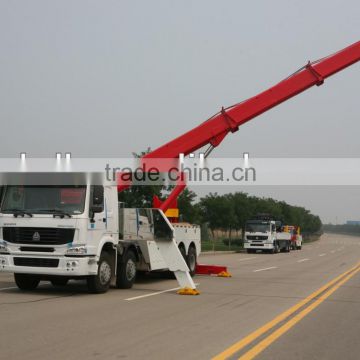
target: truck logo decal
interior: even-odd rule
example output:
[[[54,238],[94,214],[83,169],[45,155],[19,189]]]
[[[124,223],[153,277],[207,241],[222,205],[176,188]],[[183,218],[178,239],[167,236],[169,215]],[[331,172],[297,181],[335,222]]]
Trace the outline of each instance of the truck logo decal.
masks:
[[[32,237],[32,240],[35,241],[40,241],[40,236],[39,232],[35,232]]]

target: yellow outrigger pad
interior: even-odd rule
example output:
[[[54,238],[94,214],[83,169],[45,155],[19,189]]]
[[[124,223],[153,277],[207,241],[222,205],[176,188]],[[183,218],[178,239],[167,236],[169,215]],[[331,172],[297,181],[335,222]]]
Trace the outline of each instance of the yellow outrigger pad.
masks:
[[[194,289],[186,287],[185,288],[179,289],[177,292],[177,294],[182,295],[200,295],[200,292],[196,289]]]
[[[216,275],[219,277],[232,277],[232,276],[229,272],[225,271],[223,271],[218,274]]]

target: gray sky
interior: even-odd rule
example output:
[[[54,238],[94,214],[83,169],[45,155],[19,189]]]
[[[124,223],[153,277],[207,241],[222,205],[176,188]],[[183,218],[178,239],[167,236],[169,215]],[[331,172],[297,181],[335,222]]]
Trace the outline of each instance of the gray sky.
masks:
[[[359,40],[360,2],[353,0],[345,1],[232,1],[207,0],[195,1],[119,1],[50,1],[44,0],[20,1],[0,0],[0,116],[2,127],[0,140],[0,157],[18,156],[19,151],[25,151],[31,156],[53,156],[56,151],[71,151],[76,157],[124,157],[150,146],[154,148],[199,124],[219,109],[245,99],[274,84],[311,60],[327,55]],[[316,87],[242,126],[237,133],[228,137],[214,155],[235,157],[247,151],[254,157],[272,156],[329,157],[358,157],[360,153],[358,95],[360,91],[360,65],[356,64],[326,81],[321,88]],[[359,188],[288,189],[262,188],[252,192],[306,206],[320,215],[324,221],[360,219]]]

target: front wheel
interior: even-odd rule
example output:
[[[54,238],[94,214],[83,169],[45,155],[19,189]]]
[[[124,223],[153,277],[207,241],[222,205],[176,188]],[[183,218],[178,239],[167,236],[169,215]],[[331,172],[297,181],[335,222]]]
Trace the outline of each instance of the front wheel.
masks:
[[[18,288],[22,290],[32,290],[36,289],[40,281],[40,279],[38,276],[29,274],[21,274],[15,273],[14,276],[15,282]]]
[[[137,270],[136,267],[136,257],[133,251],[129,250],[124,255],[122,261],[119,265],[117,275],[117,287],[120,288],[127,289],[132,287],[135,281],[136,277]]]
[[[196,272],[197,258],[196,250],[195,248],[191,246],[188,251],[187,260],[187,264],[189,268],[189,271],[191,276],[194,276]]]
[[[113,274],[113,262],[111,257],[109,253],[103,252],[100,257],[98,265],[98,271],[97,275],[89,276],[87,279],[87,284],[89,292],[94,293],[103,293],[107,292],[110,286],[112,274]]]
[[[280,249],[278,243],[275,242],[273,245],[273,249],[271,251],[272,254],[275,254],[280,252]]]

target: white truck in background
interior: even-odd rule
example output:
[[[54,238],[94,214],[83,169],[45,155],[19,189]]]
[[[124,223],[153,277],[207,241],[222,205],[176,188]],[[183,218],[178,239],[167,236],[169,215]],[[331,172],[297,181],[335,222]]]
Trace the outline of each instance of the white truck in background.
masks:
[[[261,214],[252,219],[247,221],[245,225],[244,242],[244,249],[246,249],[247,253],[254,253],[258,250],[265,252],[277,253],[281,251],[289,252],[291,248],[291,237],[286,234],[279,233],[279,222],[274,220],[268,215]]]
[[[181,288],[196,289],[191,276],[195,273],[197,258],[201,251],[200,232],[199,226],[184,224],[171,224],[162,211],[157,209],[139,209],[125,208],[118,201],[117,187],[95,185],[77,186],[5,186],[0,213],[0,271],[14,273],[15,281],[19,288],[25,290],[35,289],[42,280],[49,281],[55,286],[65,286],[70,279],[85,279],[90,293],[105,293],[111,285],[120,288],[131,288],[139,271],[151,271],[167,269],[173,271]]]

